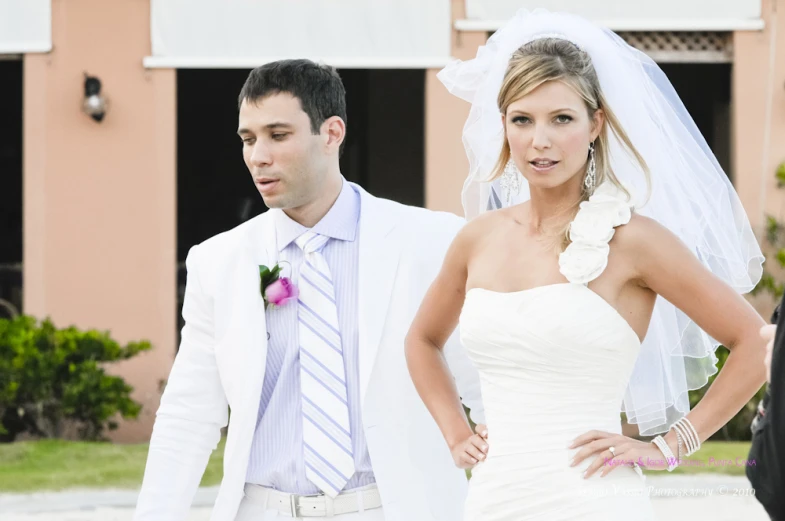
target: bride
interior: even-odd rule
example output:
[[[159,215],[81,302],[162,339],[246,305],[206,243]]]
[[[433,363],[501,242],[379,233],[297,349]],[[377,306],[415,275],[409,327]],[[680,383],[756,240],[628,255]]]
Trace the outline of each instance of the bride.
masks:
[[[475,60],[449,65],[439,76],[451,92],[473,103],[463,134],[471,169],[462,194],[468,223],[457,236],[408,333],[405,352],[415,386],[441,430],[459,468],[474,468],[464,515],[466,520],[654,520],[641,469],[672,470],[735,415],[765,381],[760,317],[740,294],[753,288],[761,276],[762,255],[736,193],[659,67],[611,32],[572,15],[523,10],[480,49]],[[473,435],[440,349],[459,323],[461,338],[480,375],[488,429]],[[690,412],[688,390],[702,387],[716,370],[718,342],[731,350],[727,362],[703,400]],[[621,435],[620,411],[646,436],[657,435],[651,443]]]

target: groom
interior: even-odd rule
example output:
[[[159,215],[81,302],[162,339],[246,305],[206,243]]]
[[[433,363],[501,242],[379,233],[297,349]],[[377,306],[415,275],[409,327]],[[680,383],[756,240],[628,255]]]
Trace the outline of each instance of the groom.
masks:
[[[463,223],[461,218],[376,198],[343,178],[338,165],[346,131],[345,91],[336,70],[305,60],[286,60],[253,69],[240,93],[239,131],[245,163],[269,211],[192,248],[187,259],[188,276],[183,312],[182,342],[158,410],[135,521],[184,521],[210,455],[219,441],[221,428],[228,424],[223,479],[212,515],[213,521],[262,521],[278,517],[331,517],[343,521],[452,521],[461,519],[466,481],[409,378],[404,355],[404,335],[452,240]],[[460,393],[476,422],[483,423],[478,377],[454,334],[444,351]],[[260,266],[282,268],[278,283],[260,277]],[[270,285],[264,300],[261,286]]]

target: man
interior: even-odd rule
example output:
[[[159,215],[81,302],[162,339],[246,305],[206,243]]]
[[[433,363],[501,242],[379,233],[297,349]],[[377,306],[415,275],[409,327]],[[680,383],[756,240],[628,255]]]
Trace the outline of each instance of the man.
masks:
[[[746,474],[756,492],[756,497],[766,510],[772,521],[785,521],[785,499],[782,494],[785,490],[785,348],[785,316],[781,313],[782,303],[774,312],[771,325],[764,326],[761,331],[762,337],[767,341],[765,361],[768,381],[768,388],[760,405],[752,427],[753,438],[748,460],[755,463],[746,466]]]
[[[182,342],[158,411],[135,520],[184,520],[210,454],[231,411],[224,461],[224,476],[211,518],[215,520],[261,521],[275,517],[332,517],[338,520],[397,521],[460,520],[467,482],[409,379],[404,356],[404,336],[427,288],[437,273],[448,246],[464,221],[460,218],[375,198],[358,186],[345,181],[339,170],[339,157],[346,131],[345,91],[336,71],[306,60],[286,60],[252,70],[240,94],[239,129],[245,163],[269,211],[190,249]],[[444,351],[459,390],[475,421],[483,422],[478,377],[454,335]],[[282,267],[281,277],[291,278],[299,297],[283,303],[267,294],[282,305],[265,309],[259,270]]]

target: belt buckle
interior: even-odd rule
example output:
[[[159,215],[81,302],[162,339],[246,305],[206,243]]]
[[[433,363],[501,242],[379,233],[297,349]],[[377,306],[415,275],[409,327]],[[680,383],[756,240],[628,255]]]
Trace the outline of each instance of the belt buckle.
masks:
[[[303,495],[295,494],[291,494],[290,497],[289,508],[291,517],[295,518],[299,517],[308,516],[308,513],[302,514],[299,511],[300,506],[299,500],[303,498],[311,498],[328,497],[323,494],[307,494]]]

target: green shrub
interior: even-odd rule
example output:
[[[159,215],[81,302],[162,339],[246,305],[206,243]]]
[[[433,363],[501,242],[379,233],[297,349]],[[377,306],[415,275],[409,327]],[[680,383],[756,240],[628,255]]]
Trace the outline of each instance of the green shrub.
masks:
[[[48,319],[41,322],[30,316],[20,316],[12,319],[0,319],[0,442],[11,442],[23,433],[46,438],[61,438],[66,426],[75,425],[81,438],[87,440],[101,440],[104,429],[115,430],[118,425],[112,420],[118,413],[124,418],[136,418],[142,407],[130,398],[131,388],[122,378],[105,374],[104,363],[128,359],[152,347],[145,341],[130,343],[123,347],[109,337],[109,332],[81,331],[73,327],[58,330]]]

